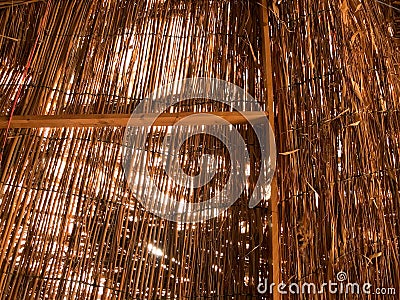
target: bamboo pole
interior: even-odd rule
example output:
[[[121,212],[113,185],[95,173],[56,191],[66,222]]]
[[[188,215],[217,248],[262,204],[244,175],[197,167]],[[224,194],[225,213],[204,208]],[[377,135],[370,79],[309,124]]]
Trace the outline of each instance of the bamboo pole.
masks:
[[[244,124],[249,120],[256,121],[263,118],[265,114],[258,112],[211,112],[206,114],[202,114],[191,112],[182,112],[180,113],[164,113],[159,116],[156,114],[139,114],[132,116],[129,114],[92,114],[64,115],[14,116],[11,120],[10,128],[50,128],[73,127],[95,127],[118,126],[126,127],[129,122],[129,126],[144,126],[148,125],[159,126],[171,126],[178,122],[187,125],[197,125],[222,124],[224,120],[232,124]],[[7,128],[8,117],[0,117],[0,129]],[[195,120],[184,120],[185,118],[194,115],[198,115]],[[219,116],[219,119],[214,118]]]
[[[271,49],[271,44],[269,30],[268,8],[266,0],[262,0],[261,5],[262,27],[263,51],[263,56],[264,75],[265,73],[264,81],[267,91],[267,109],[272,130],[275,131],[274,112],[273,74],[272,70]],[[272,250],[272,279],[273,283],[278,284],[281,282],[280,257],[279,219],[278,202],[278,192],[277,179],[275,174],[271,184],[271,191],[270,206],[271,220],[270,231]],[[281,299],[281,295],[275,287],[273,294],[273,299]]]

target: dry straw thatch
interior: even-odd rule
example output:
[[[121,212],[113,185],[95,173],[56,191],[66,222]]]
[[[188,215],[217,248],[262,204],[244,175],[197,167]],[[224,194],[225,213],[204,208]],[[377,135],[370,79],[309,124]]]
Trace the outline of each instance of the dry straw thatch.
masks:
[[[296,0],[292,1],[269,1],[268,7],[274,89],[275,127],[279,155],[277,173],[279,212],[281,271],[284,282],[327,282],[339,271],[346,271],[350,282],[370,282],[376,287],[395,287],[400,293],[399,242],[399,96],[400,92],[399,55],[390,36],[383,6],[372,0],[313,1]],[[124,127],[86,128],[64,128],[2,129],[0,188],[0,294],[2,299],[150,299],[165,298],[188,299],[260,299],[255,286],[271,273],[271,251],[279,246],[272,243],[269,231],[271,212],[266,198],[254,210],[246,207],[250,184],[237,203],[218,218],[198,224],[177,224],[150,215],[132,196],[124,180],[120,156]],[[176,79],[199,76],[221,78],[245,88],[267,109],[266,72],[263,56],[262,7],[257,1],[222,0],[72,1],[0,1],[0,115],[127,114],[155,87]],[[207,140],[188,140],[186,156],[195,158],[194,149],[200,142],[206,143],[209,153],[225,157],[216,142]],[[177,111],[205,111],[224,110],[194,99],[177,107]],[[257,153],[253,135],[246,125],[237,125],[251,148],[251,157],[256,169]],[[151,137],[156,142],[167,128],[154,128]],[[157,154],[157,142],[149,150]],[[221,165],[221,179],[227,166]],[[329,299],[325,293],[317,298]]]
[[[341,2],[319,1],[289,1],[273,7],[272,29],[275,81],[277,136],[280,153],[300,149],[294,154],[280,157],[277,177],[279,182],[279,198],[281,202],[282,248],[282,267],[285,280],[326,282],[340,271],[347,271],[350,282],[370,282],[375,287],[395,287],[399,290],[399,149],[399,107],[400,101],[399,53],[389,35],[381,6],[374,1],[345,0]]]

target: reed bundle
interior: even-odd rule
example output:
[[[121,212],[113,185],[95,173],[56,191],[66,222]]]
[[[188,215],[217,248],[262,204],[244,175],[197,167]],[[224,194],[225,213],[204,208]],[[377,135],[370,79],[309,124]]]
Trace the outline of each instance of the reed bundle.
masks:
[[[341,0],[268,1],[274,86],[274,121],[279,155],[277,173],[279,209],[280,249],[282,278],[285,282],[327,282],[339,271],[347,271],[350,282],[369,282],[378,287],[395,287],[399,291],[399,132],[399,55],[391,39],[381,5],[375,1]],[[146,212],[127,186],[121,165],[121,152],[124,127],[110,126],[102,128],[29,128],[0,130],[1,138],[5,138],[0,169],[0,294],[2,299],[220,299],[257,299],[271,297],[257,293],[257,284],[272,275],[271,254],[273,246],[269,230],[271,211],[266,198],[254,209],[248,209],[251,181],[236,204],[217,218],[197,224],[183,224],[166,221]],[[263,53],[261,5],[257,1],[205,0],[93,1],[0,1],[0,116],[43,115],[128,114],[156,87],[178,79],[194,77],[214,77],[234,83],[250,92],[267,111],[267,97]],[[201,149],[220,158],[217,185],[223,183],[228,167],[224,162],[227,153],[216,140],[206,136],[187,140],[183,156],[192,160],[188,172],[196,170],[199,144],[207,145]],[[175,107],[175,112],[199,111],[212,112],[228,110],[224,106],[212,105],[203,99],[193,99]],[[256,175],[258,156],[254,133],[245,125],[236,125],[249,146],[252,164],[251,177]],[[160,150],[160,141],[168,128],[159,126],[149,136],[150,151],[155,161]],[[164,185],[168,183],[153,163],[154,171]],[[213,191],[201,188],[198,193],[204,195]],[[318,295],[323,300],[330,295]]]
[[[195,225],[168,222],[149,214],[132,196],[124,180],[120,156],[124,127],[103,128],[9,129],[2,165],[0,220],[2,236],[0,289],[5,298],[68,298],[73,299],[102,298],[134,299],[210,297],[256,295],[255,284],[267,273],[266,202],[255,210],[248,210],[246,201],[241,201],[219,218]],[[11,103],[21,88],[14,115],[115,114],[131,113],[138,103],[158,86],[177,79],[197,76],[221,78],[243,87],[263,103],[260,59],[261,43],[257,19],[251,14],[259,8],[255,3],[223,1],[62,1],[42,2],[0,10],[2,35],[9,37],[1,39],[0,49],[2,57],[0,110],[3,115],[10,115]],[[225,107],[214,107],[204,101],[192,100],[175,108],[176,112],[193,111],[224,111]],[[197,156],[195,144],[206,143],[208,152],[224,158],[216,140],[195,140],[187,142],[186,152],[192,157]],[[154,155],[159,151],[157,141],[167,128],[158,128],[151,134]],[[32,51],[33,59],[25,80],[21,79]],[[225,164],[220,164],[220,177],[223,181]],[[238,126],[245,134],[245,126]]]
[[[347,273],[349,282],[361,283],[369,282],[375,287],[394,287],[399,291],[399,224],[400,200],[399,187],[399,121],[400,89],[399,54],[389,33],[387,23],[382,11],[388,9],[375,1],[346,0],[342,1],[318,1],[299,0],[295,1],[282,1],[279,6],[272,5],[273,69],[276,76],[275,83],[278,152],[293,154],[280,156],[278,167],[279,200],[281,204],[282,246],[282,265],[284,282],[327,282],[342,270]]]

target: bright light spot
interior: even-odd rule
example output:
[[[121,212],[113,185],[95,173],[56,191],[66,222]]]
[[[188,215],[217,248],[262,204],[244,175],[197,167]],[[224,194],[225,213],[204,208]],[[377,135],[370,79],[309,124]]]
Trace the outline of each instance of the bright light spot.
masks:
[[[245,174],[246,176],[250,176],[251,172],[251,168],[249,162],[247,165],[246,163],[246,167]]]
[[[241,221],[240,224],[240,229],[241,233],[245,233],[249,231],[249,224],[245,221]]]
[[[178,211],[179,213],[183,213],[185,205],[185,202],[184,201],[180,201],[179,204]]]
[[[156,247],[151,244],[148,244],[148,248],[149,252],[150,252],[155,255],[158,256],[162,256],[164,255],[162,249]]]

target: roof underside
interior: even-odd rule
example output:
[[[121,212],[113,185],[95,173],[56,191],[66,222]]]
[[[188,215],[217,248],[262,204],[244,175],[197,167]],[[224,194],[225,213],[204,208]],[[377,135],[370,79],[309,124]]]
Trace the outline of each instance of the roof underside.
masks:
[[[375,286],[400,288],[399,252],[400,105],[399,52],[395,49],[384,7],[375,1],[299,0],[268,1],[274,95],[274,116],[278,152],[277,175],[279,212],[280,246],[271,243],[270,229],[271,213],[268,194],[264,194],[259,205],[252,210],[247,207],[259,166],[260,151],[248,124],[234,124],[247,144],[250,155],[249,176],[240,199],[219,217],[197,224],[185,224],[166,221],[147,212],[127,185],[121,165],[124,126],[84,127],[62,126],[59,116],[128,115],[155,88],[174,80],[195,77],[215,77],[238,85],[252,95],[266,111],[265,63],[263,57],[261,7],[256,1],[218,0],[80,1],[0,1],[0,117],[17,120],[29,116],[58,118],[58,127],[0,129],[2,147],[0,181],[0,293],[4,299],[38,298],[99,299],[106,296],[114,299],[195,298],[230,297],[259,299],[256,286],[271,274],[272,249],[278,249],[281,257],[280,271],[285,282],[328,282],[339,271],[346,271],[350,282],[369,282]],[[205,153],[217,158],[216,180],[190,194],[178,189],[170,192],[181,199],[200,202],[221,188],[229,175],[229,154],[217,139],[201,136],[187,140],[182,150],[180,162],[190,175],[202,168],[200,156]],[[160,125],[151,129],[146,149],[150,157],[145,166],[163,187],[172,186],[159,163],[163,137],[168,134],[168,127]],[[230,111],[226,106],[201,99],[192,99],[172,108],[170,113],[211,112],[218,113]]]

